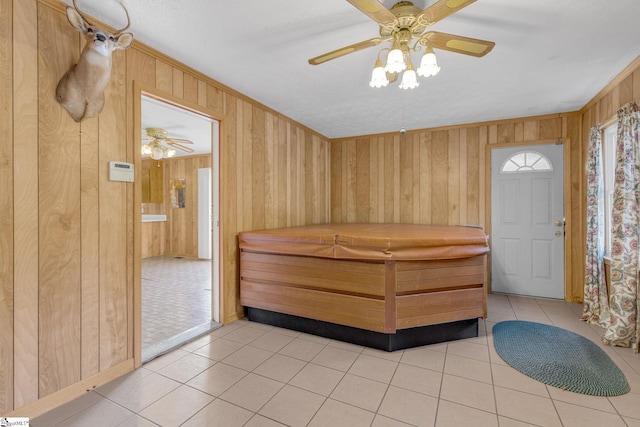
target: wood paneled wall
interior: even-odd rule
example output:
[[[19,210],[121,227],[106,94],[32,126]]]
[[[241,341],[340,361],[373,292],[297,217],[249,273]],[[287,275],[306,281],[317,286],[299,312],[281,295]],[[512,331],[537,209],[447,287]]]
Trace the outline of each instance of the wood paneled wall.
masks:
[[[545,116],[413,131],[402,136],[398,134],[386,134],[331,140],[331,219],[335,222],[381,222],[459,225],[479,225],[488,230],[490,226],[488,207],[490,190],[487,176],[489,151],[488,147],[509,144],[523,144],[564,139],[569,145],[569,159],[565,159],[568,187],[565,195],[570,201],[571,210],[568,214],[572,219],[567,228],[567,250],[571,254],[567,269],[566,295],[572,300],[580,300],[582,296],[583,259],[582,204],[582,148],[580,130],[580,118],[576,113]]]
[[[201,155],[166,159],[164,163],[165,169],[163,191],[165,211],[167,215],[165,254],[171,256],[180,256],[198,258],[198,169],[212,167],[211,155]],[[170,183],[172,179],[185,179],[185,208],[171,208]]]
[[[99,117],[75,123],[53,98],[58,79],[77,61],[84,42],[66,20],[63,4],[56,0],[0,0],[0,192],[0,414],[35,416],[133,368],[135,267],[141,244],[133,241],[141,208],[134,203],[140,192],[140,184],[108,181],[108,161],[140,162],[134,124],[135,88],[136,83],[193,105],[221,122],[220,159],[221,226],[222,320],[226,323],[244,315],[239,301],[236,235],[240,231],[329,221],[329,141],[274,111],[137,42],[126,51],[116,51],[104,109]]]
[[[582,132],[585,137],[584,143],[587,148],[589,134],[592,127],[597,124],[601,124],[616,117],[618,110],[627,103],[640,99],[640,57],[627,67],[609,84],[604,88],[581,110],[582,118]],[[586,164],[587,149],[585,147],[583,160]]]

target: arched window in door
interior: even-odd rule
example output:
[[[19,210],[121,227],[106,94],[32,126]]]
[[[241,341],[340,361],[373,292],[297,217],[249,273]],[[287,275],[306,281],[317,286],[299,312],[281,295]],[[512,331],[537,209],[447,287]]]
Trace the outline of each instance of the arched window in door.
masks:
[[[515,154],[505,160],[500,169],[500,173],[538,172],[553,171],[552,165],[548,158],[542,154],[534,151],[523,151]]]

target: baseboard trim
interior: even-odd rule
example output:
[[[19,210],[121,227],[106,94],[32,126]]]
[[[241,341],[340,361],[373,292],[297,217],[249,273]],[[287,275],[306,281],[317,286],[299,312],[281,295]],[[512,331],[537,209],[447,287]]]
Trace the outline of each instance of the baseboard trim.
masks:
[[[5,417],[27,417],[31,419],[35,418],[70,401],[134,370],[134,359],[131,358],[88,378],[77,382],[49,395],[16,409],[8,414],[4,414]]]

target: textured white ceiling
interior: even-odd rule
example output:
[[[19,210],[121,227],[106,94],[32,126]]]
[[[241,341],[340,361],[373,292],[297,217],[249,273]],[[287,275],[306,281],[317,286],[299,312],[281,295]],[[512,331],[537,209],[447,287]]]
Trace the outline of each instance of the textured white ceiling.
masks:
[[[378,35],[378,25],[344,0],[124,0],[130,14],[135,38],[330,138],[397,131],[403,126],[414,129],[578,110],[624,68],[640,54],[640,6],[636,0],[479,0],[429,29],[494,41],[497,45],[486,57],[478,58],[436,50],[441,71],[437,76],[422,80],[419,88],[407,91],[398,90],[397,84],[379,89],[371,89],[367,83],[379,49],[371,48],[316,66],[308,65],[308,58]],[[124,24],[124,14],[115,0],[77,0],[79,8],[116,28]],[[415,0],[416,5],[424,9],[435,0]],[[384,6],[391,7],[396,1],[383,0]]]

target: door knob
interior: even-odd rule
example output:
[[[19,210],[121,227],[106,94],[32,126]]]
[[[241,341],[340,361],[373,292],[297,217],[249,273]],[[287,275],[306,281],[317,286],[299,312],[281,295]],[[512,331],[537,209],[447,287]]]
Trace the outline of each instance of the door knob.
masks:
[[[560,231],[556,231],[555,234],[555,236],[559,237],[562,236],[563,233]]]
[[[554,225],[557,226],[562,226],[564,225],[564,221],[562,220],[556,220],[555,222],[554,220]]]

